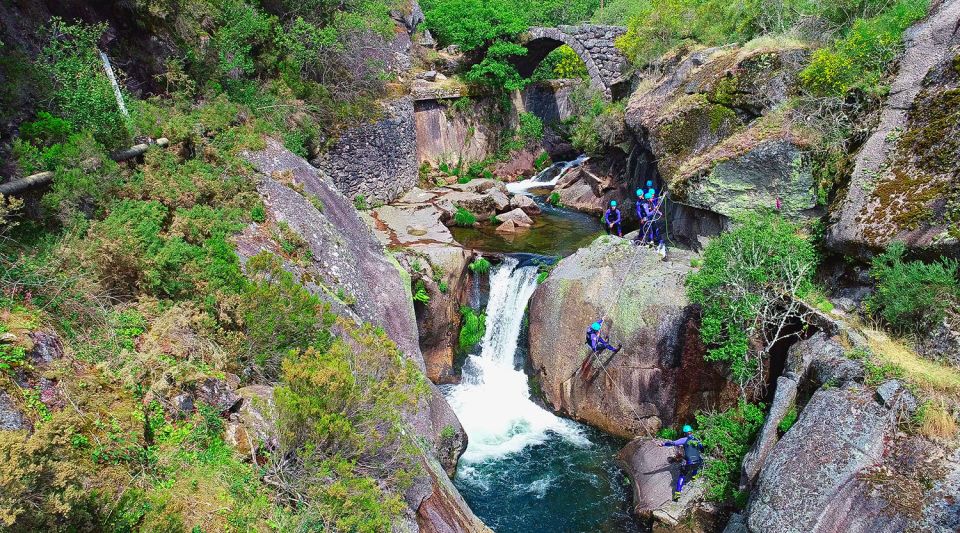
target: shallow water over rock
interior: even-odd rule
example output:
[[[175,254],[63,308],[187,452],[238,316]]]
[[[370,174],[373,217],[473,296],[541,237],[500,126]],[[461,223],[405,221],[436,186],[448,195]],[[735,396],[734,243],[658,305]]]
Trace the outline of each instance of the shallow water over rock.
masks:
[[[496,233],[496,225],[485,223],[477,227],[451,227],[454,238],[465,247],[482,251],[512,253],[524,252],[552,256],[564,257],[589,244],[604,231],[599,218],[586,214],[551,206],[545,202],[543,196],[536,196],[535,200],[542,211],[541,215],[534,217],[534,223],[532,227],[510,234]]]

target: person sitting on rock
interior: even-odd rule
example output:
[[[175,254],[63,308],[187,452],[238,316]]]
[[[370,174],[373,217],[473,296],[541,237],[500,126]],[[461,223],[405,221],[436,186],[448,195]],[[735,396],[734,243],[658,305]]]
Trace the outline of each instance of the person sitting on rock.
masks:
[[[621,345],[615,348],[609,343],[608,339],[604,339],[600,333],[602,326],[603,319],[593,323],[587,330],[586,335],[586,343],[594,353],[588,354],[581,365],[580,371],[584,376],[590,371],[593,358],[602,354],[604,350],[610,350],[615,354],[621,349]]]
[[[608,234],[613,234],[614,230],[619,237],[622,237],[621,221],[622,219],[620,210],[617,206],[617,202],[615,200],[610,202],[610,206],[606,211],[604,215],[604,220],[606,228]]]
[[[684,461],[677,481],[676,488],[673,493],[673,501],[678,501],[684,484],[686,480],[694,478],[698,473],[703,463],[703,459],[702,454],[704,447],[701,441],[693,435],[693,431],[691,425],[685,425],[682,428],[685,436],[677,440],[671,441],[667,441],[661,444],[662,447],[670,446],[677,447],[682,447],[684,455]]]

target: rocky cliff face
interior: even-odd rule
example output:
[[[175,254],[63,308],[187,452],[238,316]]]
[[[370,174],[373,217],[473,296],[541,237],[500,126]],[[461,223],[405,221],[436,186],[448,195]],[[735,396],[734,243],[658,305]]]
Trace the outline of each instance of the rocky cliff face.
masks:
[[[802,532],[850,531],[854,532],[935,531],[955,531],[960,524],[960,507],[955,497],[960,474],[957,449],[952,445],[902,433],[897,428],[917,405],[908,391],[896,380],[887,381],[875,389],[864,384],[864,368],[857,362],[847,358],[837,340],[820,333],[799,343],[791,350],[786,377],[781,378],[767,423],[775,425],[783,408],[776,407],[796,398],[796,384],[815,391],[801,411],[798,421],[778,440],[764,429],[744,464],[745,477],[759,469],[747,511],[737,520],[732,520],[728,531],[765,532],[769,531]],[[795,381],[793,388],[782,380]]]
[[[341,194],[317,169],[271,140],[266,149],[260,152],[246,154],[246,158],[263,176],[258,188],[269,213],[267,224],[250,226],[237,240],[238,251],[242,258],[248,258],[265,249],[283,255],[274,241],[271,224],[282,222],[301,239],[310,253],[297,258],[287,258],[285,265],[307,288],[331,304],[334,311],[357,321],[380,325],[405,355],[425,371],[408,281],[396,261],[389,258],[347,198]],[[408,492],[407,501],[418,520],[433,524],[427,531],[479,531],[484,527],[459,498],[438,460],[443,460],[449,468],[465,447],[464,432],[455,415],[438,390],[433,388],[428,398],[407,415],[411,426],[433,448],[433,456],[423,456],[425,472]],[[448,426],[454,428],[455,435],[462,444],[458,452],[450,453],[440,433]],[[434,519],[449,522],[431,523]]]
[[[545,282],[537,289],[530,303],[530,363],[547,403],[557,411],[617,435],[628,437],[655,431],[663,425],[689,420],[697,409],[720,407],[735,400],[737,390],[726,380],[722,368],[703,362],[703,349],[692,309],[688,306],[683,285],[684,276],[690,270],[688,254],[676,251],[668,261],[661,261],[658,254],[619,238],[600,237],[590,246],[559,262]],[[612,342],[624,348],[602,368],[598,364],[586,376],[576,371],[588,352],[584,340],[586,327],[605,314]]]
[[[419,164],[417,158],[413,100],[409,96],[382,103],[382,115],[379,120],[349,130],[342,134],[330,149],[312,163],[329,175],[341,193],[352,199],[362,195],[368,204],[383,203],[392,201],[417,184]]]
[[[858,154],[848,190],[828,232],[827,241],[830,247],[847,254],[867,257],[895,240],[903,241],[910,247],[928,254],[960,255],[960,124],[960,28],[956,25],[960,17],[960,1],[948,0],[938,3],[928,18],[912,28],[905,35],[907,49],[881,115],[880,124]]]
[[[808,52],[798,47],[741,49],[734,47],[700,49],[678,59],[667,59],[666,75],[645,84],[630,97],[625,119],[641,146],[649,150],[657,164],[659,175],[675,202],[719,215],[724,218],[739,216],[758,209],[775,207],[779,197],[782,212],[791,219],[807,216],[817,203],[808,151],[813,138],[779,108],[785,101]]]

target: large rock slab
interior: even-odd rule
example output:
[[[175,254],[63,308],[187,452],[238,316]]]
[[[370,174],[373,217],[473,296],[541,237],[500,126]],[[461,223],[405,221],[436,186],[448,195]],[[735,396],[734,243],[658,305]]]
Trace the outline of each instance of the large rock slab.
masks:
[[[960,0],[945,0],[934,5],[930,15],[905,33],[906,50],[882,112],[879,126],[866,142],[858,155],[848,191],[828,230],[825,241],[834,250],[867,258],[895,240],[903,241],[911,248],[930,254],[960,255],[960,209],[960,101],[960,72],[957,67],[957,46],[960,42],[957,22],[960,18]]]
[[[675,202],[734,218],[760,209],[774,208],[780,198],[782,212],[790,218],[801,218],[817,205],[809,151],[815,139],[777,108],[785,102],[808,53],[802,46],[748,48],[726,47],[697,50],[682,58],[659,79],[634,93],[627,104],[626,121],[642,145],[651,151],[661,177]]]
[[[858,480],[859,474],[880,461],[896,421],[887,409],[875,401],[870,391],[854,388],[845,389],[823,388],[816,392],[805,407],[796,423],[770,454],[761,472],[749,506],[748,525],[751,532],[770,531],[793,533],[824,531],[866,531],[862,528],[840,529],[825,526],[837,523],[845,513],[858,510],[865,488]],[[853,521],[876,523],[861,515]]]
[[[280,252],[267,225],[282,220],[303,239],[311,253],[295,261],[285,261],[284,266],[311,291],[332,304],[335,311],[359,322],[368,322],[382,327],[404,355],[425,372],[410,289],[410,279],[396,261],[389,257],[348,199],[317,169],[273,140],[268,140],[265,150],[242,154],[261,175],[258,190],[267,208],[268,224],[252,224],[237,239],[237,250],[243,261],[261,251]],[[423,455],[424,471],[414,481],[404,497],[414,514],[428,497],[443,498],[443,504],[457,511],[444,515],[456,522],[434,524],[436,530],[483,531],[482,524],[459,498],[437,459],[449,460],[449,454],[441,454],[441,433],[447,425],[462,436],[463,430],[452,410],[436,387],[431,385],[431,390],[425,399],[405,413],[407,421],[418,436],[426,442],[431,453]],[[350,295],[352,301],[341,301],[334,291],[338,288]],[[322,212],[314,206],[317,201],[323,206]]]
[[[632,487],[634,512],[642,516],[649,515],[655,510],[671,501],[673,488],[679,471],[678,463],[673,462],[677,456],[675,448],[660,447],[660,442],[638,437],[627,444],[617,455],[618,462],[630,479]]]
[[[598,427],[607,432],[626,437],[657,430],[664,424],[690,420],[697,409],[718,408],[734,401],[738,392],[726,379],[722,367],[705,362],[694,310],[688,306],[684,285],[685,276],[690,270],[690,253],[671,249],[666,262],[655,252],[615,237],[604,236],[558,263],[547,279],[535,292],[530,302],[530,364],[548,405],[556,411]],[[598,366],[587,376],[580,375],[578,369],[587,353],[583,335],[588,325],[606,314],[606,328],[614,344],[622,343],[623,349],[603,367]]]
[[[440,245],[456,245],[455,241],[448,227],[441,221],[443,214],[438,208],[429,203],[409,205],[388,205],[377,208],[370,212],[373,221],[372,225],[380,242],[386,246],[396,247],[403,246]]]

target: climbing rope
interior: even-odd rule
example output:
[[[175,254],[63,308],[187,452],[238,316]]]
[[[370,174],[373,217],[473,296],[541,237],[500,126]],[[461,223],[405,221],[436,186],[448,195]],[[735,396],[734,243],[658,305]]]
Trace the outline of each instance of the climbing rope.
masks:
[[[630,408],[639,423],[641,419],[640,414],[618,382],[613,377],[607,369],[607,364],[600,360],[598,353],[587,347],[588,352],[586,357],[563,382],[564,386],[585,367],[588,360],[592,359],[594,363],[598,365],[619,395],[621,400]],[[617,309],[620,304],[620,296],[626,284],[627,277],[636,265],[637,259],[643,254],[634,254],[629,266],[623,273],[613,299],[613,305],[605,311],[600,320],[601,330],[597,332],[598,336],[602,333],[602,324],[609,318],[611,311]],[[645,241],[649,231],[653,228],[653,224],[662,218],[666,219],[660,209],[666,204],[667,194],[665,190],[661,195],[652,220],[645,231],[642,240]],[[610,362],[619,350],[609,357],[606,362]],[[594,381],[590,378],[589,382]]]

